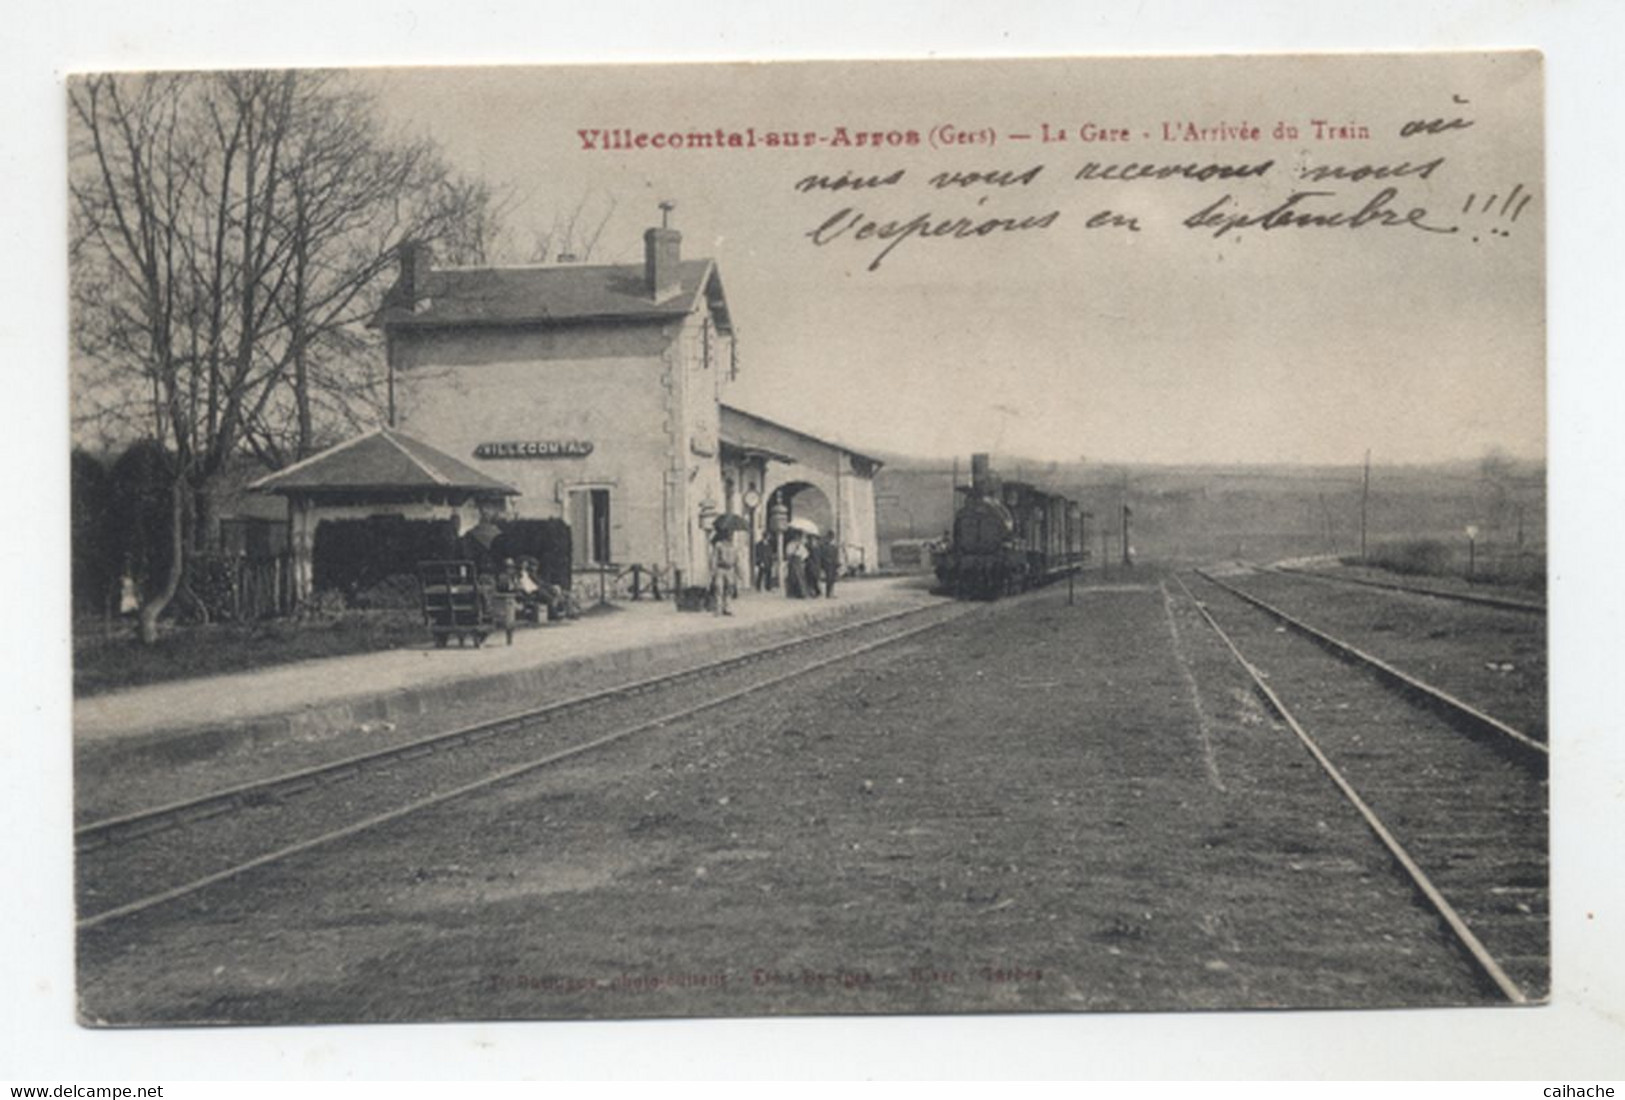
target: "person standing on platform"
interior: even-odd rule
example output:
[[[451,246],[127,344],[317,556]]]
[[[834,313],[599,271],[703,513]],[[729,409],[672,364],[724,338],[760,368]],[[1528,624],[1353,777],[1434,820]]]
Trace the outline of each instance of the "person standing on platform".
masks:
[[[494,626],[505,632],[507,643],[511,647],[517,618],[519,598],[518,585],[518,571],[514,559],[508,557],[495,578],[493,597],[491,607]]]
[[[758,592],[770,588],[773,559],[773,545],[770,535],[765,535],[753,546],[753,585]]]
[[[820,574],[819,539],[814,535],[809,534],[805,539],[806,551],[804,566],[806,577],[806,594],[808,598],[817,598],[821,595]]]
[[[712,590],[717,614],[731,616],[730,600],[737,586],[739,574],[737,549],[734,545],[731,530],[717,530],[713,535],[709,557]]]
[[[835,532],[831,530],[824,539],[820,540],[817,546],[820,570],[823,580],[825,598],[833,598],[836,581],[840,573],[840,551]]]
[[[808,558],[808,552],[803,539],[798,531],[788,542],[785,554],[785,591],[787,598],[806,598],[806,566]]]

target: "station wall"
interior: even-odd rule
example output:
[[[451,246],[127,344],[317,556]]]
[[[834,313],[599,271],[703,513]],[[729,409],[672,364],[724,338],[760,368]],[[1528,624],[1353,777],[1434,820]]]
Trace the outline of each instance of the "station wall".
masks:
[[[690,577],[705,561],[705,515],[724,509],[718,438],[718,397],[727,378],[732,349],[703,304],[683,320],[549,326],[469,326],[415,330],[405,326],[391,333],[390,355],[396,379],[396,421],[401,430],[520,490],[509,513],[528,518],[562,518],[576,529],[582,523],[581,494],[597,489],[609,492],[609,559],[622,568],[633,564],[682,570]],[[590,454],[544,457],[486,457],[478,453],[481,443],[590,442]]]

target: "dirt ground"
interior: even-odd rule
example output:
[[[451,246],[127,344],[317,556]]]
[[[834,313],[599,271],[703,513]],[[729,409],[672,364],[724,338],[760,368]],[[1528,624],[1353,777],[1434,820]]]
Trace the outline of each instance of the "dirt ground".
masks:
[[[1064,586],[995,606],[800,683],[634,740],[539,777],[451,805],[80,937],[81,1007],[88,1022],[262,1022],[859,1013],[1345,1007],[1489,1003],[1491,998],[1290,735],[1270,721],[1188,603],[1143,573],[1134,583],[1080,589],[1071,607]]]
[[[1275,619],[1202,582],[1193,589],[1206,599],[1226,630],[1347,779],[1393,832],[1527,998],[1542,999],[1550,989],[1548,814],[1550,797],[1544,770],[1493,748],[1488,738],[1468,736],[1432,710],[1422,708],[1277,623]],[[1458,663],[1471,654],[1448,654],[1447,630],[1411,641],[1443,661]],[[1440,625],[1450,622],[1446,613],[1431,620]],[[1324,613],[1317,609],[1313,621],[1324,623]]]
[[[1225,578],[1227,582],[1460,698],[1538,740],[1546,740],[1548,726],[1548,644],[1546,616],[1368,588],[1335,585],[1281,574],[1252,574]]]
[[[708,650],[659,652],[632,665],[609,658],[585,668],[570,666],[547,674],[547,698],[517,698],[512,691],[471,694],[445,707],[435,707],[414,713],[407,709],[389,719],[372,718],[350,726],[304,727],[274,736],[222,740],[208,752],[188,756],[166,752],[112,754],[80,762],[75,775],[75,817],[80,824],[153,806],[409,742],[450,729],[498,719],[538,706],[694,668],[749,651],[745,643],[736,643],[726,652]],[[755,634],[757,649],[808,636],[808,624],[799,621],[759,624]],[[880,596],[863,604],[864,611],[850,619],[834,619],[813,628],[814,633],[838,630],[862,621],[863,617],[901,610],[912,603]],[[545,629],[574,629],[574,623]],[[418,644],[423,647],[420,624]]]

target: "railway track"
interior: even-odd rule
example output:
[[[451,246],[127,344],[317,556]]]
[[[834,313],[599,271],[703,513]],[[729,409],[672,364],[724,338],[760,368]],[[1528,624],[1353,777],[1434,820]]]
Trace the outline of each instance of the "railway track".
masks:
[[[1290,729],[1364,821],[1490,987],[1509,1002],[1526,1003],[1544,999],[1550,989],[1546,747],[1471,706],[1199,571],[1201,596],[1180,578],[1178,583],[1247,674],[1260,697]],[[1225,604],[1221,625],[1209,602]]]
[[[749,653],[571,698],[377,750],[81,825],[75,831],[79,929],[88,930],[187,896],[253,870],[652,731],[941,626],[978,610],[965,604],[937,604],[883,615]]]
[[[1258,570],[1331,585],[1351,585],[1464,603],[1529,614],[1546,615],[1546,604],[1503,597],[1431,588],[1361,577],[1328,574],[1306,569],[1275,565],[1254,565]]]
[[[1265,604],[1289,629],[1300,630],[1294,619],[1309,622],[1454,696],[1544,746],[1549,737],[1548,690],[1548,624],[1543,609],[1494,598],[1459,599],[1401,585],[1345,583],[1306,572],[1260,569],[1219,578]]]
[[[1375,655],[1314,626],[1254,594],[1199,570],[1197,576],[1257,609],[1346,662],[1369,671],[1399,690],[1430,706],[1468,731],[1483,735],[1501,750],[1517,754],[1544,769],[1549,750],[1543,740],[1523,731],[1452,694],[1403,670]]]

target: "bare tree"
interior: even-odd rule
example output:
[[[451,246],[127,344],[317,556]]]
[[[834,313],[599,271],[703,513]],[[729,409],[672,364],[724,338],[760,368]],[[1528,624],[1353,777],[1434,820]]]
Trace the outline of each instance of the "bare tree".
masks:
[[[555,215],[548,229],[532,231],[528,261],[538,263],[559,260],[585,263],[594,258],[602,236],[619,203],[613,194],[594,195],[591,191],[582,194],[572,207]]]
[[[247,448],[275,466],[311,452],[323,423],[347,427],[376,407],[376,356],[360,323],[376,301],[399,239],[454,240],[486,232],[492,205],[488,188],[451,173],[431,144],[387,138],[370,100],[336,73],[255,72],[88,77],[69,86],[75,410],[108,434],[152,438],[170,459],[173,553],[165,582],[141,607],[141,636],[155,639],[157,617],[183,587],[189,554],[212,545],[217,484],[233,456]]]

